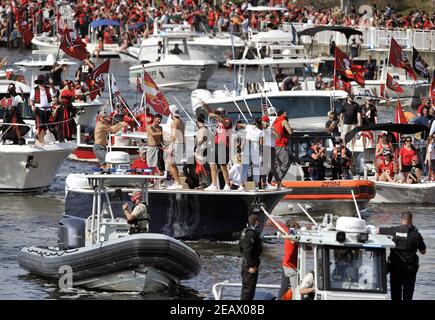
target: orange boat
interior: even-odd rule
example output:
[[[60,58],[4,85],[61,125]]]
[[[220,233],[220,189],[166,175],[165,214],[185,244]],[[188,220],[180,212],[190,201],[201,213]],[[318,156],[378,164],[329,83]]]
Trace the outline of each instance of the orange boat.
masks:
[[[302,205],[305,209],[311,213],[331,213],[348,216],[352,216],[356,211],[351,191],[353,191],[360,210],[365,208],[368,204],[370,200],[374,198],[376,194],[375,182],[368,180],[326,180],[324,181],[283,181],[283,186],[290,189],[287,194],[274,211],[274,213],[279,215],[297,213],[301,212],[298,203]]]

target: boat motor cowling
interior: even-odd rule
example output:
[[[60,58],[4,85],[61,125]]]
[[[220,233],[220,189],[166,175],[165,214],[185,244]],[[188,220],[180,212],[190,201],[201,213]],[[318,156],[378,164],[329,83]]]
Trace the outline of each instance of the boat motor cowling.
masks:
[[[58,245],[61,250],[73,249],[85,246],[85,227],[86,223],[84,219],[71,217],[63,218],[59,221],[58,236]]]

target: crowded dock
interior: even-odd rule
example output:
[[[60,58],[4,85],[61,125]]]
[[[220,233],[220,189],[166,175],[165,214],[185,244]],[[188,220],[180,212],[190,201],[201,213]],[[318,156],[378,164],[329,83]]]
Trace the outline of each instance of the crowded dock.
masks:
[[[401,5],[336,3],[333,7],[301,1],[92,1],[17,0],[1,2],[0,63],[0,258],[0,299],[48,299],[269,300],[433,300],[435,183],[435,12],[422,7],[406,11]]]

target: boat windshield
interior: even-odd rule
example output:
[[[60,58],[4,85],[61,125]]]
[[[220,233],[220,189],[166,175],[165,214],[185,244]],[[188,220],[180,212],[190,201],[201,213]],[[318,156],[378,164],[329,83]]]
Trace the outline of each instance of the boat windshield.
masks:
[[[244,123],[247,123],[246,122],[243,117],[239,112],[235,112],[233,113],[229,113],[227,114],[229,119],[231,120],[233,125],[235,125],[238,120],[241,120],[243,124]],[[249,124],[253,124],[256,118],[261,118],[262,116],[263,115],[259,112],[252,112],[252,117],[248,112],[244,113],[244,114],[246,118],[249,122]]]
[[[383,293],[387,293],[386,276],[386,268],[385,249],[381,248],[352,248],[346,247],[324,246],[324,275],[323,279],[325,289],[332,291],[351,291],[360,292]]]

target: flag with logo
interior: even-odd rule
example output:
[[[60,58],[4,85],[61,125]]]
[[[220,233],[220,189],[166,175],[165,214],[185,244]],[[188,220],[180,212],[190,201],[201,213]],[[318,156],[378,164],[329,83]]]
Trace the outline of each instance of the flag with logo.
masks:
[[[354,63],[348,58],[346,54],[336,47],[335,50],[335,60],[334,67],[337,73],[344,76],[350,80],[356,81],[361,87],[365,87],[364,71],[364,67]]]
[[[389,57],[389,62],[392,66],[400,68],[405,69],[410,76],[415,80],[416,80],[416,75],[410,63],[406,54],[399,45],[394,38],[391,38],[390,50]]]
[[[395,117],[395,123],[400,124],[406,124],[408,123],[407,119],[405,115],[399,99],[398,98],[397,103]],[[396,138],[396,141],[399,141],[399,134],[396,132],[393,133]]]
[[[87,76],[86,83],[88,87],[90,93],[90,97],[92,101],[93,100],[104,91],[105,87],[104,74],[108,73],[109,71],[110,63],[110,59],[108,59],[95,69]]]
[[[413,46],[413,63],[412,63],[414,71],[419,75],[424,78],[428,79],[430,82],[429,68],[428,70],[429,65],[424,61],[418,51]]]
[[[334,78],[334,86],[336,90],[341,90],[345,91],[349,94],[351,94],[352,90],[351,84],[350,84],[349,80],[344,77],[340,75],[338,77],[337,74]]]
[[[144,72],[144,88],[146,103],[152,107],[156,112],[166,116],[170,115],[169,105],[166,99],[162,93],[149,75],[145,70]]]
[[[62,34],[62,38],[61,40],[60,47],[65,53],[74,58],[81,60],[87,59],[89,54],[86,48],[86,45],[76,33],[75,31],[67,28],[65,28]]]
[[[391,90],[398,93],[404,93],[404,91],[402,87],[400,85],[397,80],[395,80],[388,72],[387,74],[386,83],[386,87]]]

